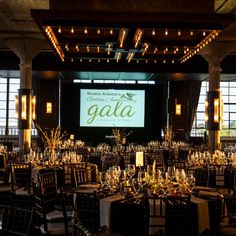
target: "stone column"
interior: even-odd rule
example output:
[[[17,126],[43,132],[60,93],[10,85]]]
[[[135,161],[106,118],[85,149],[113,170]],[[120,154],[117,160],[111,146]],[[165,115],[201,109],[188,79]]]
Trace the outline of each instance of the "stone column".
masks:
[[[32,90],[32,60],[43,48],[46,44],[46,41],[42,39],[36,38],[14,37],[10,37],[12,38],[6,38],[2,41],[20,58],[20,89],[28,89]],[[23,155],[28,153],[30,151],[31,143],[31,123],[32,125],[31,115],[26,119],[31,119],[26,121],[30,123],[30,127],[25,129],[26,128],[20,128],[19,131],[19,143],[20,151],[21,149]],[[29,110],[31,111],[32,109],[32,105],[30,101]]]
[[[234,44],[229,42],[229,43],[225,42],[221,43],[222,42],[216,42],[211,44],[206,47],[201,51],[201,55],[208,61],[209,65],[209,92],[214,91],[220,91],[220,75],[221,71],[220,64],[223,59],[230,53],[235,46]],[[210,129],[209,132],[209,150],[213,153],[215,150],[220,148],[220,129]],[[212,114],[208,114],[209,118],[213,119],[214,115]],[[214,122],[214,120],[209,120],[209,122]],[[213,113],[213,110],[209,111]]]

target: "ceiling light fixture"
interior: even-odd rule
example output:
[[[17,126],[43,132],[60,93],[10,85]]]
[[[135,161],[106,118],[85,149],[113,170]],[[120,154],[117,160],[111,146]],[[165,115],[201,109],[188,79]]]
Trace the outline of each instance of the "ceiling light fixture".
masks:
[[[63,51],[53,31],[51,27],[50,26],[47,26],[43,27],[43,28],[49,39],[54,48],[58,54],[62,61],[64,61],[65,56]]]
[[[139,43],[140,43],[141,39],[143,35],[143,30],[139,28],[138,28],[135,33],[134,38],[134,44],[135,48],[137,48]]]
[[[129,52],[131,53],[128,53],[127,59],[129,64],[130,60],[131,61],[134,55],[134,52]]]
[[[126,37],[127,33],[127,30],[123,28],[120,30],[119,36],[119,40],[118,40],[120,44],[120,48],[122,48],[124,43],[124,41]]]

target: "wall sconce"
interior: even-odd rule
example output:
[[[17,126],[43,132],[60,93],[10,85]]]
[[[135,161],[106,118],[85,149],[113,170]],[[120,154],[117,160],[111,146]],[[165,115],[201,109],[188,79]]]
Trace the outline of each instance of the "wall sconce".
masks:
[[[181,104],[179,103],[177,103],[177,99],[175,99],[175,114],[176,116],[180,116],[181,114]]]
[[[47,114],[51,114],[52,112],[52,102],[46,102],[46,112]]]
[[[221,91],[208,91],[207,97],[207,101],[205,103],[205,120],[207,123],[207,129],[210,130],[220,130],[223,123],[223,103]]]
[[[18,92],[18,96],[15,97],[16,119],[17,117],[18,121],[18,125],[19,129],[30,129],[31,127],[31,122],[32,118],[34,121],[36,117],[36,97],[31,95],[31,89],[19,89]]]

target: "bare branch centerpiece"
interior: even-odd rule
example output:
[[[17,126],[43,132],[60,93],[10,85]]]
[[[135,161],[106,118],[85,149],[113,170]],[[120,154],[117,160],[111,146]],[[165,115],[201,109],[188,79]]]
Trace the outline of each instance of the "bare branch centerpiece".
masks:
[[[169,145],[170,146],[171,146],[174,136],[175,138],[175,133],[172,128],[171,126],[168,126],[164,128],[164,139]]]
[[[125,144],[126,144],[126,140],[127,136],[129,136],[132,132],[133,131],[126,132],[126,130],[124,129],[122,130],[117,128],[113,128],[115,129],[112,129],[112,131],[116,145]]]
[[[62,132],[60,127],[58,125],[56,128],[48,129],[42,129],[39,124],[35,124],[35,126],[37,129],[44,144],[45,151],[44,149],[45,156],[46,155],[47,155],[49,159],[49,161],[54,161],[54,160],[56,157],[56,151],[60,149],[61,146],[63,141],[65,140],[67,136],[66,132]]]

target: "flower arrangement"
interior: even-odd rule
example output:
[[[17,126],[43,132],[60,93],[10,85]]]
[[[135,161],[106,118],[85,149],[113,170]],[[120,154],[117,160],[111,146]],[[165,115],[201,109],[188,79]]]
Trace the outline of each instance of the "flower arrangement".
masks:
[[[130,135],[132,132],[133,131],[129,131],[128,133],[124,130],[126,129],[121,130],[117,128],[113,129],[112,128],[113,137],[114,135],[115,142],[117,145],[120,144],[124,143],[123,142],[124,139],[126,142],[126,137]]]

